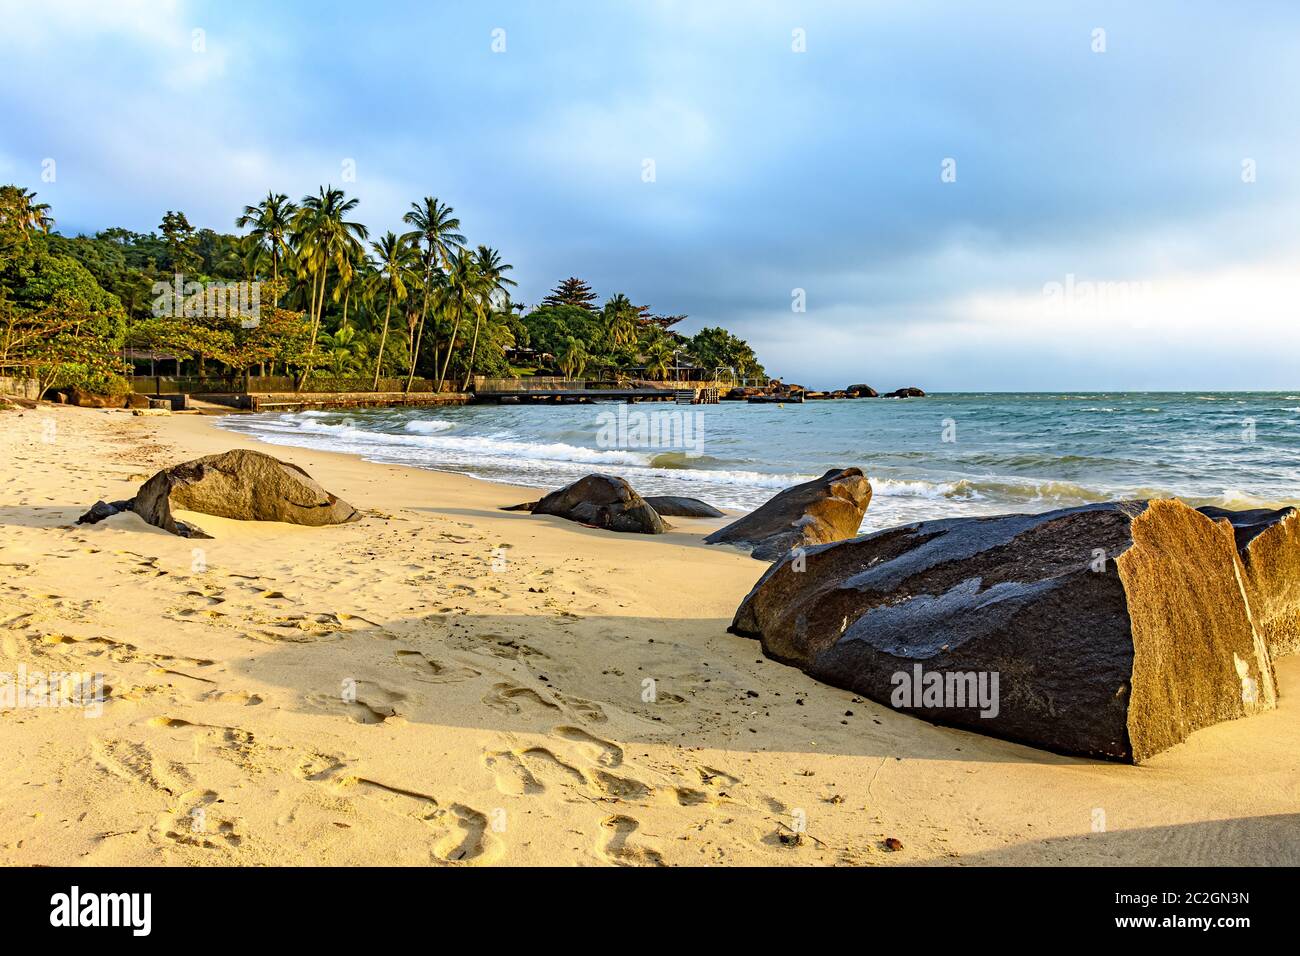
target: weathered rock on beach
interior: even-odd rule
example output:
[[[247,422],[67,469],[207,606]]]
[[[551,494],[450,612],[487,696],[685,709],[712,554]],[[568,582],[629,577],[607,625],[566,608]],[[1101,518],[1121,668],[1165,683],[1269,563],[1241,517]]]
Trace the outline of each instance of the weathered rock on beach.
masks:
[[[765,653],[823,680],[930,720],[1061,752],[1139,762],[1183,740],[1198,728],[1271,709],[1277,701],[1271,658],[1248,607],[1249,585],[1239,585],[1233,528],[1174,500],[1089,505],[1042,514],[948,519],[915,523],[806,551],[798,562],[789,557],[769,569],[740,606],[730,630],[760,639]],[[972,705],[981,677],[998,680],[995,707]],[[1277,532],[1277,541],[1295,530],[1283,518],[1255,537]]]
[[[178,509],[239,520],[276,521],[309,526],[335,525],[359,519],[359,514],[350,505],[324,490],[302,468],[256,451],[238,449],[189,461],[160,471],[143,484],[133,500],[108,504],[100,501],[79,519],[79,523],[94,523],[129,507],[147,522],[182,537],[206,538],[210,536],[191,524],[175,519],[171,511]]]
[[[1214,520],[1226,520],[1232,527],[1242,566],[1242,576],[1256,627],[1262,635],[1272,657],[1276,658],[1300,651],[1300,512],[1290,507],[1276,510],[1262,509],[1235,511],[1208,506],[1197,509]]]
[[[620,532],[661,534],[669,527],[651,505],[639,496],[624,479],[604,474],[591,474],[542,498],[532,509],[533,515],[554,515],[598,528]]]
[[[700,518],[723,517],[725,513],[700,499],[682,496],[648,496],[643,499],[653,507],[655,511],[663,517],[681,517]]]
[[[706,537],[706,543],[735,545],[749,549],[753,557],[763,560],[776,560],[795,548],[803,548],[849,538],[857,533],[873,493],[869,482],[858,468],[830,469],[820,478],[785,489],[756,510]]]
[[[640,499],[649,506],[661,517],[685,517],[700,518],[723,517],[725,513],[699,499],[682,496],[648,496]],[[540,502],[534,501],[501,507],[505,511],[519,511],[536,512]],[[623,483],[631,494],[636,495],[635,491],[622,479],[609,476],[593,475],[588,478],[600,478]],[[625,530],[623,527],[612,530]]]

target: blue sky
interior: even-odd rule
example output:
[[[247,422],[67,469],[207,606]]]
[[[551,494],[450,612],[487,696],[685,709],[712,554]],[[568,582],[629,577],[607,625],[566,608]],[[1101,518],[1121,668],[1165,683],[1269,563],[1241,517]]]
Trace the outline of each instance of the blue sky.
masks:
[[[720,323],[749,339],[770,371],[817,388],[855,383],[952,389],[1298,388],[1300,239],[1296,235],[1300,137],[1293,100],[1300,71],[1300,11],[1283,3],[986,3],[759,3],[645,2],[391,3],[1,2],[0,179],[36,188],[66,234],[118,225],[153,230],[166,209],[183,209],[194,223],[230,231],[240,209],[272,189],[298,197],[329,181],[358,196],[372,233],[398,227],[409,201],[432,194],[456,207],[470,240],[499,247],[521,284],[516,297],[531,303],[571,273],[662,311],[690,313],[686,331]],[[794,289],[804,290],[806,312],[792,312]],[[941,177],[945,159],[955,160],[955,182]],[[493,52],[494,30],[504,30],[505,52]]]

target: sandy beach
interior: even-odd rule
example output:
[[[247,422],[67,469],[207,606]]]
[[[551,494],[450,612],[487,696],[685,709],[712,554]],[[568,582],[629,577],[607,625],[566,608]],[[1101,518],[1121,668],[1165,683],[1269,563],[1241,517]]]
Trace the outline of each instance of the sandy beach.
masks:
[[[0,727],[6,770],[0,777],[0,862],[10,865],[111,864],[681,865],[1300,864],[1300,659],[1278,661],[1279,710],[1212,727],[1138,767],[1070,758],[923,723],[764,659],[756,642],[725,632],[737,606],[766,566],[740,553],[699,543],[719,522],[673,519],[677,530],[660,537],[616,534],[498,508],[537,497],[535,490],[258,442],[217,429],[209,417],[44,406],[0,415],[0,672],[102,672],[109,696],[99,717],[73,708],[4,710]],[[198,518],[213,540],[184,540],[125,513],[90,527],[73,523],[97,499],[129,498],[142,481],[164,466],[233,447],[255,447],[297,464],[365,514],[359,523],[321,529]]]

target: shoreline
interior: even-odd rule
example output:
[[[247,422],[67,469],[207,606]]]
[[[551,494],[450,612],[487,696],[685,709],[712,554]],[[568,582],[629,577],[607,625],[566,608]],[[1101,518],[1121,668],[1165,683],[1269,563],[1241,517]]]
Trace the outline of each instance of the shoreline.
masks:
[[[4,414],[0,549],[7,608],[0,620],[0,670],[101,672],[111,691],[98,719],[57,709],[4,711],[0,737],[12,760],[0,799],[5,864],[715,864],[1296,864],[1296,754],[1300,752],[1300,660],[1278,662],[1279,710],[1212,727],[1137,768],[1065,757],[930,724],[816,682],[763,656],[756,642],[726,633],[731,614],[767,566],[737,552],[700,543],[711,523],[678,518],[665,536],[616,535],[552,518],[495,510],[527,499],[533,488],[293,446],[276,446],[221,429],[205,415],[157,416],[48,406]],[[199,518],[212,541],[177,539],[124,514],[90,527],[70,523],[96,500],[127,496],[159,467],[240,446],[292,461],[364,514],[360,523],[316,529]],[[790,838],[800,813],[808,824],[803,840]]]

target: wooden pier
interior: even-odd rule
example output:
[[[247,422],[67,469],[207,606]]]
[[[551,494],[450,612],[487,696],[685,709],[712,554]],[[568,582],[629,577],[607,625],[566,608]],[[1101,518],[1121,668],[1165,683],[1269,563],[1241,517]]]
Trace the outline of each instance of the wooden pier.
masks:
[[[620,402],[633,403],[647,401],[675,402],[677,393],[672,389],[624,387],[626,388],[566,388],[514,389],[495,391],[476,391],[473,395],[473,403],[508,404],[549,404],[607,402]]]

